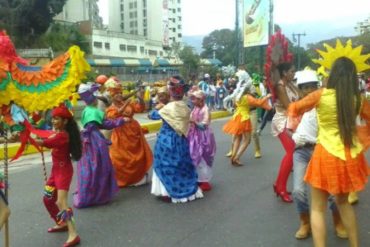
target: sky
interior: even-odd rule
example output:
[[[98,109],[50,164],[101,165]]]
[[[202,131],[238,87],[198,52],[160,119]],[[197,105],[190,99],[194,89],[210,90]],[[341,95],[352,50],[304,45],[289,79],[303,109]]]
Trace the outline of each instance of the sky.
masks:
[[[289,35],[293,32],[299,33],[306,32],[308,38],[310,34],[314,36],[321,31],[322,35],[326,34],[329,35],[334,32],[340,34],[341,29],[345,37],[347,32],[350,36],[355,34],[354,27],[356,23],[370,17],[370,0],[353,0],[349,1],[341,0],[274,0],[274,22],[282,27],[284,33],[285,28]],[[227,28],[232,29],[235,27],[235,0],[182,0],[183,28],[183,36],[206,35],[217,29]],[[107,0],[99,0],[100,11],[105,23],[108,22]]]

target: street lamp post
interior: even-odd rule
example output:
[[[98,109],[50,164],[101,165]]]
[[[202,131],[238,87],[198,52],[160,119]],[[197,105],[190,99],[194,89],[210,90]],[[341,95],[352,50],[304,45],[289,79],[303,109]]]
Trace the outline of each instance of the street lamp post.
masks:
[[[213,53],[213,59],[217,58],[216,57],[216,54],[217,46],[215,42],[212,47]]]
[[[298,40],[297,56],[298,56],[297,67],[298,71],[300,68],[300,42],[301,36],[306,36],[306,35],[305,31],[304,33],[294,33],[292,34],[293,38],[293,42],[297,42]]]

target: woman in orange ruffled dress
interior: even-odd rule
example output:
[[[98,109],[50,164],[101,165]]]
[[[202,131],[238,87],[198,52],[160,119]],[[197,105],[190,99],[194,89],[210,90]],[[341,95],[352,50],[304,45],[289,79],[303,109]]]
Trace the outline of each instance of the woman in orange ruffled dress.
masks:
[[[110,155],[115,171],[117,182],[119,187],[123,187],[131,185],[139,185],[149,182],[148,175],[147,173],[152,164],[153,158],[152,152],[146,140],[142,129],[138,121],[133,118],[134,114],[142,111],[142,105],[125,98],[119,90],[110,90],[115,92],[112,105],[106,110],[107,119],[115,119],[121,117],[127,117],[131,118],[131,121],[113,130],[111,137],[112,144],[110,148]],[[117,84],[117,88],[121,87]]]
[[[234,166],[240,166],[244,165],[240,161],[241,157],[247,148],[250,142],[252,128],[251,124],[249,110],[250,112],[250,106],[261,107],[267,110],[272,109],[267,100],[272,96],[268,95],[261,99],[254,98],[250,91],[250,85],[245,87],[244,92],[240,98],[236,97],[236,109],[232,118],[224,125],[223,130],[225,133],[233,135],[232,146],[231,164]]]
[[[338,208],[345,227],[348,233],[350,244],[352,246],[359,246],[356,219],[354,211],[347,199],[349,193],[363,190],[367,182],[368,170],[367,162],[364,155],[364,147],[360,142],[356,129],[356,118],[358,114],[369,124],[370,122],[370,104],[367,100],[360,96],[356,75],[356,67],[352,60],[346,57],[340,57],[333,64],[328,81],[327,88],[313,92],[301,100],[291,104],[288,109],[289,116],[295,117],[316,107],[319,129],[317,140],[317,144],[315,148],[304,179],[311,187],[312,206],[311,209],[311,223],[314,242],[315,246],[325,246],[326,234],[325,218],[327,199],[330,194],[335,195]]]

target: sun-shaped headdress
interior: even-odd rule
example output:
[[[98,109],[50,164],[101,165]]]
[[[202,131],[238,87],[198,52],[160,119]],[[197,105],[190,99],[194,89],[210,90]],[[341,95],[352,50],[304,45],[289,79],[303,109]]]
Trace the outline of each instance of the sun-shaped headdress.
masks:
[[[324,67],[325,69],[330,70],[332,66],[336,59],[340,57],[346,57],[352,60],[356,66],[357,72],[361,72],[370,69],[370,64],[367,63],[367,61],[370,57],[370,54],[361,55],[362,50],[363,46],[361,45],[354,48],[352,46],[352,41],[349,39],[344,47],[341,41],[337,39],[335,49],[329,45],[325,43],[323,44],[327,51],[317,50],[317,52],[321,55],[322,59],[313,59],[312,61]]]

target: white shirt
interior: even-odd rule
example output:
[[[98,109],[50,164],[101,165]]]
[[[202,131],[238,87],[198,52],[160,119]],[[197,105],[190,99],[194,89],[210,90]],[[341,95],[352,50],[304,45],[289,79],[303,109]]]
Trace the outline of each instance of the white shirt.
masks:
[[[295,132],[292,137],[295,143],[296,143],[296,147],[303,146],[303,145],[308,143],[313,144],[315,144],[317,139],[318,129],[316,110],[314,107],[311,111],[304,113],[304,114]]]

